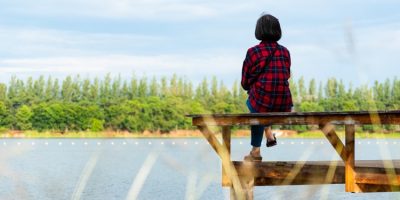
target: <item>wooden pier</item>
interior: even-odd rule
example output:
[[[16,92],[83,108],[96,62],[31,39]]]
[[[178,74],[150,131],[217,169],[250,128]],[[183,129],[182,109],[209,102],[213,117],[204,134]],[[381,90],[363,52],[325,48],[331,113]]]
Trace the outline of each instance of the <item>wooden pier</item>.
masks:
[[[193,125],[198,127],[211,146],[222,159],[222,186],[231,188],[231,199],[253,199],[253,186],[292,185],[327,184],[345,184],[345,192],[391,192],[400,191],[400,160],[381,160],[355,161],[355,125],[378,124],[400,124],[400,110],[392,111],[352,112],[315,112],[269,113],[235,114],[191,115]],[[340,156],[341,160],[333,161],[304,161],[282,162],[252,162],[232,161],[230,156],[231,148],[231,127],[237,125],[318,125],[328,141]],[[219,142],[214,133],[210,130],[209,126],[222,126],[222,143]],[[345,126],[345,142],[343,143],[335,132],[335,126]]]

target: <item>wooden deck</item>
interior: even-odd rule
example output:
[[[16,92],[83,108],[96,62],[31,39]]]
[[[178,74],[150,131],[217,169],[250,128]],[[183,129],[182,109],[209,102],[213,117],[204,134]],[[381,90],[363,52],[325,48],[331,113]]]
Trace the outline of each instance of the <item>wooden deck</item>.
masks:
[[[400,110],[393,111],[350,112],[313,112],[301,113],[297,112],[289,113],[268,113],[234,114],[194,115],[188,115],[192,120],[192,125],[197,126],[211,146],[222,160],[222,185],[231,187],[231,199],[253,199],[253,186],[293,185],[316,184],[345,184],[345,192],[387,192],[400,191],[400,160],[376,161],[355,161],[355,125],[376,124],[376,125],[387,124],[400,124]],[[231,147],[231,127],[237,125],[318,125],[326,138],[341,158],[341,161],[309,161],[246,163],[239,161],[231,161],[230,155]],[[221,126],[223,141],[220,143],[213,132],[209,129],[209,126]],[[343,143],[335,132],[335,126],[344,126],[345,130],[345,140]]]

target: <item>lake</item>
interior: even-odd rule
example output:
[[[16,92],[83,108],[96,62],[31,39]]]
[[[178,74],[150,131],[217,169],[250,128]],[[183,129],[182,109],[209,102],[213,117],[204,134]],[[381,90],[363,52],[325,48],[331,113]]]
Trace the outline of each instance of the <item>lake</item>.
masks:
[[[229,199],[229,190],[221,187],[221,163],[218,157],[205,140],[201,138],[191,139],[161,139],[0,139],[0,199],[37,199],[41,200],[52,199],[97,199],[101,200],[124,199],[166,199],[170,200],[189,199]],[[353,194],[344,192],[344,185],[318,185],[316,186],[289,186],[255,187],[254,192],[254,199],[400,199],[400,193],[371,193]],[[284,139],[278,138],[278,146],[271,148],[262,148],[263,161],[327,160],[340,159],[326,139]],[[360,160],[377,159],[400,159],[400,140],[394,139],[356,139],[356,159]],[[241,160],[250,149],[249,138],[232,139],[232,160]]]

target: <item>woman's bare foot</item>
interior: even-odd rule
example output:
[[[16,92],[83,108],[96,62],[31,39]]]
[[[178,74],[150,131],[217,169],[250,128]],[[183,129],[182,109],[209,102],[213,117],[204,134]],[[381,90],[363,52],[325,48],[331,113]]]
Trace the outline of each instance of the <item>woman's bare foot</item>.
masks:
[[[266,146],[269,147],[275,146],[277,144],[275,135],[273,134],[272,133],[271,126],[268,126],[268,127],[264,129],[265,133],[265,138],[266,136],[267,140]]]

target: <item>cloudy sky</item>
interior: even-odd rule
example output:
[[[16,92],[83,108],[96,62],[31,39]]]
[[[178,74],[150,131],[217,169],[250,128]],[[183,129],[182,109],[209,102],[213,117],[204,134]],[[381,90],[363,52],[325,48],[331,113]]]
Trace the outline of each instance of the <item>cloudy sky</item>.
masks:
[[[107,73],[129,77],[133,72],[138,76],[169,76],[175,73],[197,82],[205,77],[216,76],[228,84],[240,79],[242,63],[246,50],[259,42],[254,37],[255,22],[262,12],[273,14],[280,19],[284,38],[279,42],[291,51],[293,77],[303,76],[307,79],[315,78],[323,81],[332,76],[352,84],[370,83],[374,80],[382,81],[388,78],[400,77],[398,55],[400,51],[400,4],[398,0],[342,0],[330,1],[316,0],[296,1],[282,0],[278,1],[196,0],[17,0],[10,1],[0,0],[0,82],[7,82],[13,74],[23,78],[28,76],[51,75],[58,77],[76,74],[86,77],[102,76]]]

